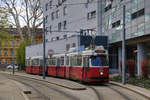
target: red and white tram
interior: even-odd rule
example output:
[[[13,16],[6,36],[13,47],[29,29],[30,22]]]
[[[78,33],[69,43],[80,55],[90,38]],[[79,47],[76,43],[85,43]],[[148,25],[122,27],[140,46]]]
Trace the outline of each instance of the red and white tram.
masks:
[[[109,73],[108,58],[108,54],[107,50],[106,50],[101,46],[99,46],[92,50],[87,50],[79,52],[73,52],[65,54],[55,54],[51,56],[52,57],[46,59],[47,66],[46,70],[48,75],[58,77],[69,79],[82,81],[89,82],[108,82],[109,80]],[[33,56],[31,60],[32,62],[32,73],[35,74],[41,74],[42,72],[42,68],[40,72],[39,70],[43,67],[40,66],[42,61],[43,60],[38,57],[34,57]],[[29,66],[27,66],[26,69],[27,73],[29,73],[28,70]],[[38,58],[40,59],[38,60],[37,58]],[[35,60],[36,64],[34,62]],[[40,63],[37,63],[38,62]]]

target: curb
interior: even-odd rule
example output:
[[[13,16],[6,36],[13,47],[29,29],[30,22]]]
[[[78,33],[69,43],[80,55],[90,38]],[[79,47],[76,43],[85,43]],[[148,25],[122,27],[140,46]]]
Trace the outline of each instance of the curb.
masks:
[[[23,96],[25,100],[30,100],[26,94],[23,93],[25,92],[21,92],[21,93]]]
[[[110,84],[122,87],[123,88],[127,89],[140,95],[145,97],[146,98],[150,100],[150,96],[148,96],[145,94],[141,92],[137,91],[136,90],[121,84],[116,82],[110,81],[109,82]]]
[[[86,90],[86,86],[85,88],[73,88],[62,85],[52,82],[47,81],[45,80],[34,78],[26,76],[23,76],[24,77],[36,80],[41,81],[42,81],[52,84],[66,88],[73,90]],[[21,76],[22,75],[15,75],[17,76]]]

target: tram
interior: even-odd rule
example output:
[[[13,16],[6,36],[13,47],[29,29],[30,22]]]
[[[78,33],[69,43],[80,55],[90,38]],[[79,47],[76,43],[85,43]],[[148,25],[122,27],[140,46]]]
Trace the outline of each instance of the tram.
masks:
[[[57,77],[69,79],[73,80],[77,80],[85,82],[108,82],[109,80],[109,73],[108,58],[108,54],[107,50],[105,50],[103,46],[98,46],[94,49],[87,49],[83,51],[75,52],[76,51],[63,54],[55,54],[50,57],[46,59],[46,71],[47,75]],[[42,61],[41,57],[33,57],[29,60],[30,59],[27,59],[28,63],[30,61],[32,62],[31,73],[34,74],[41,74],[42,72]],[[31,68],[28,66],[26,66],[26,72],[28,73],[31,71],[27,71]]]

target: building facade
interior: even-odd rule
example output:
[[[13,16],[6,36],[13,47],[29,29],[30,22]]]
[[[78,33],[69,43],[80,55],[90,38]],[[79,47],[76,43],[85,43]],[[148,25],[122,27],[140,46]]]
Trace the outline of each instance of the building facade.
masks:
[[[75,35],[79,34],[80,29],[91,29],[91,31],[96,31],[97,27],[96,15],[96,9],[97,4],[96,0],[44,0],[41,1],[43,8],[45,21],[46,23],[46,30],[48,31],[46,35],[47,42],[48,41],[52,41],[61,39]]]
[[[109,36],[110,50],[110,63],[111,67],[119,69],[120,64],[122,56],[121,44],[123,31],[122,32],[123,16],[123,5],[127,6],[126,7],[125,14],[126,27],[125,25],[126,33],[126,59],[132,59],[135,61],[136,65],[136,71],[139,76],[141,73],[141,64],[142,60],[147,59],[150,61],[150,43],[149,45],[150,39],[150,30],[149,32],[150,26],[150,4],[149,0],[106,0],[103,5],[103,14],[102,12],[103,20],[103,26],[102,30],[103,34],[107,34]]]
[[[150,4],[149,0],[46,0],[42,0],[42,4],[44,13],[44,17],[46,21],[46,28],[47,32],[46,37],[47,41],[55,41],[71,36],[69,35],[78,34],[79,29],[88,29],[92,30],[91,34],[104,35],[108,36],[109,38],[109,42],[110,68],[115,69],[117,69],[113,71],[120,71],[120,64],[122,56],[121,52],[122,50],[121,46],[122,36],[123,30],[122,32],[123,16],[123,5],[127,6],[126,7],[125,16],[126,24],[126,46],[127,44],[126,51],[126,58],[128,59],[132,59],[135,61],[136,65],[136,70],[137,74],[141,75],[141,64],[142,60],[146,59],[150,59],[150,43],[149,45],[150,37]]]
[[[17,64],[17,48],[19,47],[21,40],[21,39],[18,33],[17,33],[15,28],[11,28],[11,30],[7,32],[11,35],[12,35],[9,39],[2,41],[1,40],[0,51],[0,67],[5,67],[7,65],[13,64]],[[33,44],[37,44],[42,43],[42,29],[40,29],[39,32],[41,34],[37,34],[37,36],[35,36],[35,38],[33,42],[35,43]]]

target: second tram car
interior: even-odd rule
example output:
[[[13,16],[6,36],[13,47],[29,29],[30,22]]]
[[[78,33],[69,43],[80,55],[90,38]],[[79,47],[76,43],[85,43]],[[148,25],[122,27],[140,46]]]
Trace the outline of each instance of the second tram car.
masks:
[[[86,50],[78,52],[72,52],[64,54],[55,54],[51,56],[52,57],[46,59],[46,64],[47,66],[46,71],[48,75],[58,77],[69,79],[82,81],[87,82],[108,82],[109,80],[109,73],[108,58],[108,54],[107,50],[104,49],[103,46],[99,46],[94,49],[90,50]],[[32,66],[32,74],[42,74],[42,57],[33,57],[31,58]],[[29,66],[26,66],[26,71],[28,74],[29,72],[27,69],[29,69]],[[29,61],[31,61],[27,59],[27,63]]]

